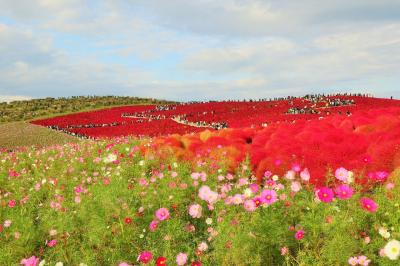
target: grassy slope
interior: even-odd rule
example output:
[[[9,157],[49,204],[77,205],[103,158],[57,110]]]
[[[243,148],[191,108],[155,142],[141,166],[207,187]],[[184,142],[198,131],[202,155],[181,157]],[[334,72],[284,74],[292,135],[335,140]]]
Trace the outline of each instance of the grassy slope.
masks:
[[[71,142],[78,142],[82,140],[44,127],[34,125],[24,122],[11,122],[7,123],[0,124],[0,148],[13,149],[17,147],[35,145],[43,146],[57,144],[61,144]]]
[[[140,104],[141,105],[155,104],[174,103],[169,101],[149,99],[137,99],[137,102],[123,102],[119,103],[117,98],[114,103],[108,104],[103,103],[99,106],[81,106],[79,110],[51,111],[48,113],[29,118],[24,122],[4,122],[0,121],[0,148],[13,149],[17,147],[34,145],[39,146],[44,146],[56,144],[61,144],[71,142],[79,142],[80,139],[59,132],[35,125],[29,124],[30,121],[57,116],[104,109]],[[69,102],[73,103],[77,99],[65,99],[65,103]],[[13,103],[21,106],[25,108],[23,105],[24,102]],[[15,108],[16,112],[21,112],[17,106]],[[56,100],[55,105],[59,104],[60,99]],[[34,99],[29,101],[24,101],[27,103],[35,101]],[[100,97],[99,102],[103,101]],[[93,99],[95,104],[96,99]],[[29,111],[28,109],[24,111]]]

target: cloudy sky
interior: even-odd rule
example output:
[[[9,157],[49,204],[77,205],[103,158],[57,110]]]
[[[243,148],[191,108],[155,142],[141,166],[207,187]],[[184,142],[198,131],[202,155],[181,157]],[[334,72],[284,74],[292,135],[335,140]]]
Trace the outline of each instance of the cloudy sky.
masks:
[[[0,0],[0,100],[81,95],[128,95],[180,100],[242,98],[256,98],[324,92],[368,92],[380,97],[400,97],[400,0],[341,0],[331,1],[309,0],[296,1],[238,0],[120,0],[91,1],[71,0]]]

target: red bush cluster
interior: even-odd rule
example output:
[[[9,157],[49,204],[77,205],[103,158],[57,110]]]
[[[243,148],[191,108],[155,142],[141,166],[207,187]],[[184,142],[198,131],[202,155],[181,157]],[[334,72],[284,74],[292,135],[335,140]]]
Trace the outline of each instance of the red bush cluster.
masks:
[[[274,123],[265,128],[256,128],[230,129],[213,132],[207,131],[192,135],[180,135],[158,138],[154,141],[153,147],[169,147],[179,156],[189,159],[195,159],[205,156],[210,159],[217,155],[229,161],[233,170],[249,153],[254,171],[260,179],[267,170],[282,175],[289,169],[296,165],[308,168],[311,175],[311,182],[315,184],[322,184],[328,171],[332,172],[341,166],[355,171],[359,183],[371,183],[378,182],[387,177],[386,172],[390,172],[400,165],[400,107],[389,107],[389,108],[365,109],[356,111],[352,116],[335,115],[321,119],[315,119],[310,121],[298,120],[294,123]]]
[[[340,96],[325,97],[321,100],[314,102],[305,98],[291,98],[283,100],[263,101],[231,101],[198,103],[171,105],[166,107],[150,105],[127,106],[73,114],[33,121],[32,123],[52,128],[80,136],[95,138],[114,137],[131,135],[140,136],[156,136],[172,134],[183,134],[202,131],[212,124],[224,123],[230,128],[258,127],[273,123],[277,123],[316,119],[334,114],[345,116],[351,113],[372,108],[392,106],[400,106],[399,101],[366,97],[338,95]],[[333,106],[328,105],[328,101],[335,99],[355,101],[353,105]],[[292,108],[296,108],[315,111],[295,114],[288,112]],[[178,123],[174,118],[181,117],[184,123]],[[194,126],[196,122],[199,126]]]

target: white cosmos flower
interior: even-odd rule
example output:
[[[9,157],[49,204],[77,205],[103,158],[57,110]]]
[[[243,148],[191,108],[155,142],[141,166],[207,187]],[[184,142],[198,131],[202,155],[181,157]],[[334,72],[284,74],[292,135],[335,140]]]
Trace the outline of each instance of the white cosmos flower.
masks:
[[[399,258],[400,252],[400,242],[394,239],[390,241],[385,245],[384,250],[385,255],[391,260],[396,260]]]
[[[109,163],[113,162],[117,160],[117,156],[114,154],[109,154],[108,156],[103,159],[104,164],[105,163]]]
[[[380,227],[378,233],[379,231],[379,233],[382,237],[386,239],[390,238],[390,234],[391,235],[386,228],[382,227]]]
[[[248,188],[244,190],[244,193],[243,193],[246,198],[248,198],[252,197],[253,193],[251,189],[249,188]]]

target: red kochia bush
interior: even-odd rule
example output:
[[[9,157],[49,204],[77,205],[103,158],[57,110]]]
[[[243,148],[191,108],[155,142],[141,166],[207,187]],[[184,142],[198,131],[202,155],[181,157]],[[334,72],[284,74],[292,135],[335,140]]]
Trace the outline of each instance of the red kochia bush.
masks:
[[[190,153],[195,159],[197,154],[204,156],[214,156],[216,149],[226,149],[224,159],[228,160],[232,170],[249,153],[252,166],[257,177],[261,179],[267,170],[277,174],[282,175],[295,164],[308,168],[311,174],[311,183],[318,185],[323,185],[328,169],[333,171],[337,168],[342,167],[353,170],[360,177],[358,181],[362,183],[368,183],[368,173],[375,171],[385,171],[389,172],[400,166],[400,107],[365,111],[359,113],[355,112],[352,116],[333,116],[318,120],[306,121],[302,120],[295,123],[276,123],[262,129],[230,129],[219,131],[201,133],[192,135],[176,136],[177,142],[182,141],[190,144],[178,145],[174,141],[172,145],[184,153]],[[167,138],[161,138],[164,146],[172,142]]]

